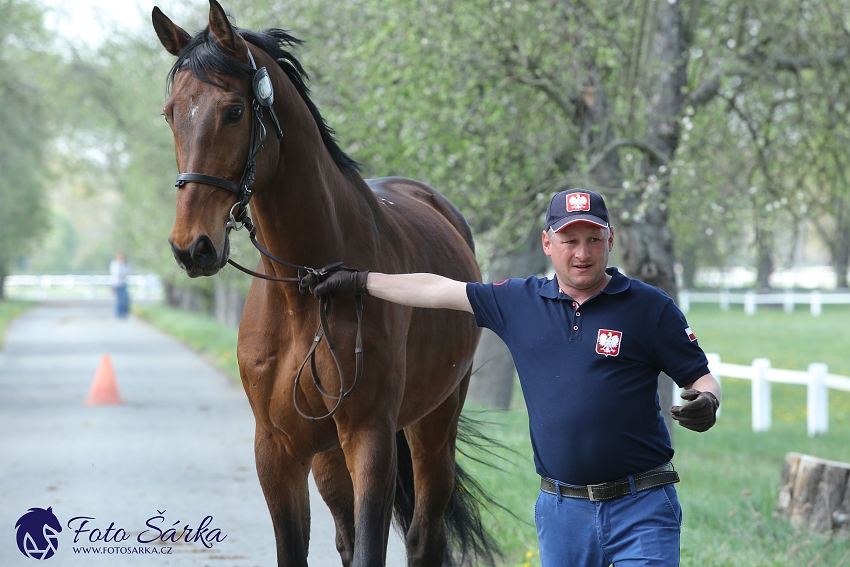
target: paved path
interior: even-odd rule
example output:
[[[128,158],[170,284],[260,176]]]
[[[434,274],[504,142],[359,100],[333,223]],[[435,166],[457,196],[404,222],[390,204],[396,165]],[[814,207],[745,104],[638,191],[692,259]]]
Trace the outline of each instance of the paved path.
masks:
[[[24,314],[10,326],[0,358],[0,563],[3,567],[32,566],[34,561],[18,552],[14,525],[30,507],[51,508],[63,527],[55,556],[47,563],[52,566],[110,567],[116,565],[158,567],[162,565],[239,567],[274,566],[273,529],[256,475],[253,454],[254,420],[242,388],[181,344],[137,319],[116,320],[107,303],[47,303]],[[170,555],[127,554],[128,549],[151,551],[137,542],[174,526],[196,528],[210,515],[209,530],[216,528],[227,538],[207,548],[199,542],[174,544]],[[312,523],[310,567],[340,566],[334,546],[331,516],[311,485]],[[124,406],[83,406],[98,364],[105,353],[111,357]],[[67,527],[70,519],[80,516],[92,518],[86,527],[121,535],[120,528],[130,537],[121,543],[89,542],[87,537],[98,532],[83,533],[74,545],[74,530]],[[389,566],[405,565],[403,546],[393,531],[388,558]],[[107,547],[107,556],[75,554],[73,547]]]

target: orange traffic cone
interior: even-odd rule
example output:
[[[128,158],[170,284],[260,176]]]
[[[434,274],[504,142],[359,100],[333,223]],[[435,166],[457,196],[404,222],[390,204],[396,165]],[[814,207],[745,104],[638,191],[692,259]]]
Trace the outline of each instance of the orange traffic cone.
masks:
[[[101,360],[95,374],[88,397],[84,402],[85,405],[103,405],[122,404],[124,403],[119,394],[114,372],[109,355],[104,355]]]

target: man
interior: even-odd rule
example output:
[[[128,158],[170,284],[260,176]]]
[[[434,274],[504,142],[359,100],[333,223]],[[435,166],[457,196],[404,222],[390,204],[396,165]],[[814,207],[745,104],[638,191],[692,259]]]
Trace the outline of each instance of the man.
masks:
[[[118,318],[126,318],[129,314],[129,304],[130,300],[127,285],[127,278],[129,270],[124,253],[118,253],[115,258],[111,261],[109,269],[110,273],[109,282],[115,296],[115,313]]]
[[[714,424],[721,393],[719,384],[709,373],[706,359],[680,310],[666,294],[606,266],[615,241],[604,199],[594,192],[575,189],[557,193],[550,203],[542,239],[543,250],[551,259],[556,277],[515,279],[489,284],[459,282],[431,274],[390,275],[367,272],[337,272],[314,288],[314,293],[344,295],[366,294],[408,306],[457,309],[473,313],[479,326],[490,328],[504,340],[514,357],[527,407],[536,468],[542,479],[535,514],[543,567],[592,567],[644,565],[678,566],[682,513],[673,484],[680,479],[670,463],[673,453],[670,437],[659,410],[656,379],[662,370],[686,390],[681,397],[689,402],[671,409],[674,418],[687,428],[703,432]]]

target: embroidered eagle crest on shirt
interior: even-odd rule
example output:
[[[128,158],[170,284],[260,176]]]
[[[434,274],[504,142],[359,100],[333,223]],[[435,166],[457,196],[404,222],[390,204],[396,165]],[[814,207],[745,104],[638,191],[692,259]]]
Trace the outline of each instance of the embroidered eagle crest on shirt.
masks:
[[[590,211],[590,195],[586,193],[572,193],[567,196],[567,212]]]
[[[622,340],[622,332],[618,331],[603,329],[599,329],[596,344],[596,353],[607,356],[618,356],[620,347]]]

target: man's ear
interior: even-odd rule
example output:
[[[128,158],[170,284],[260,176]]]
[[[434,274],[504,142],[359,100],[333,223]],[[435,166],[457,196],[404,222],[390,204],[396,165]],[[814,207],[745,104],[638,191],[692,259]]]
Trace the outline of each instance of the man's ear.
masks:
[[[544,252],[547,256],[551,256],[551,241],[547,230],[542,231],[542,247]]]

